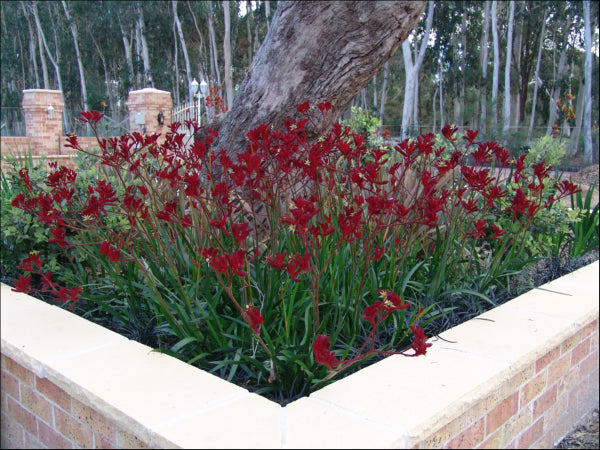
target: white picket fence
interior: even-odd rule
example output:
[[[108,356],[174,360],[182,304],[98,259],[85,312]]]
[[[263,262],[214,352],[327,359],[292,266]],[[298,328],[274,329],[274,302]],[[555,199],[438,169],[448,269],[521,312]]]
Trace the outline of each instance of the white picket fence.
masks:
[[[186,102],[188,103],[183,103],[176,106],[172,109],[171,123],[180,122],[183,126],[186,120],[197,119],[199,118],[200,108],[196,102]]]

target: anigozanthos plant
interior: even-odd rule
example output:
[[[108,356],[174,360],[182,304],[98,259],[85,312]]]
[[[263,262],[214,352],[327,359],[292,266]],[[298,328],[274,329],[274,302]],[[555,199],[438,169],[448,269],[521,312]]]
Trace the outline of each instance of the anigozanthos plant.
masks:
[[[25,169],[20,173],[27,191],[13,199],[13,206],[31,213],[50,228],[53,243],[83,249],[98,262],[102,273],[89,273],[99,286],[111,282],[127,294],[129,310],[151,314],[175,338],[168,351],[186,361],[262,393],[270,392],[290,398],[310,392],[339,373],[374,356],[394,354],[424,355],[429,344],[419,322],[428,322],[432,301],[461,291],[470,292],[469,278],[483,273],[488,283],[505,274],[507,257],[517,255],[524,231],[538,211],[577,190],[571,182],[556,183],[557,197],[545,200],[540,194],[550,169],[541,162],[529,171],[521,158],[512,161],[507,150],[494,142],[476,142],[477,132],[468,131],[461,147],[455,128],[447,125],[442,132],[452,150],[437,146],[433,135],[425,135],[390,148],[369,148],[363,137],[338,124],[315,142],[308,142],[305,131],[311,106],[306,102],[298,107],[299,120],[286,119],[281,129],[264,124],[248,133],[248,148],[233,159],[223,150],[215,151],[210,147],[216,134],[210,130],[205,140],[187,144],[175,123],[159,145],[157,135],[145,136],[135,133],[108,139],[97,138],[101,150],[94,156],[115,182],[99,179],[84,192],[74,189],[76,171],[55,165],[43,185],[32,183]],[[59,300],[74,303],[87,294],[53,284],[50,273],[40,273],[34,255],[21,266],[27,274],[17,282],[17,290],[31,291],[31,276],[40,278],[42,289],[55,291]],[[479,164],[492,163],[503,169],[512,168],[510,197],[504,181],[490,168],[466,164],[468,154]],[[84,112],[81,119],[95,130],[101,113]],[[512,217],[510,230],[496,226],[499,215]],[[69,136],[70,146],[85,153],[75,136]],[[331,105],[322,102],[316,106],[326,116]],[[195,122],[187,123],[194,135],[200,130]]]

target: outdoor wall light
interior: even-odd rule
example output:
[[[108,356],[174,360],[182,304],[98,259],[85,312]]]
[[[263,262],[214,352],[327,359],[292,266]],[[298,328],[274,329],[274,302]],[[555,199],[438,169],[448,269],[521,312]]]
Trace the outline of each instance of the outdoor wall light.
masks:
[[[55,109],[54,108],[52,105],[49,105],[47,108],[47,114],[49,119],[51,119],[53,117]]]
[[[208,85],[204,79],[199,84],[195,78],[194,78],[191,84],[191,89],[193,96],[197,98],[197,110],[196,114],[198,119],[199,124],[201,124],[201,109],[200,98],[205,97],[207,93],[208,89]],[[200,89],[200,92],[197,91]]]

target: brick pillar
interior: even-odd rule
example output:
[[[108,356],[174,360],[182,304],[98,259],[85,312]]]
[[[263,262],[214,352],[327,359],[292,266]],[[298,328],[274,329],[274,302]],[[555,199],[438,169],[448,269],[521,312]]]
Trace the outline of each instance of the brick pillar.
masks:
[[[23,90],[23,96],[22,105],[24,113],[26,132],[26,136],[29,137],[32,143],[32,155],[37,156],[59,153],[59,140],[63,132],[63,126],[62,115],[64,104],[62,98],[61,91],[57,90],[33,89]],[[54,110],[51,117],[48,110],[51,105]]]
[[[146,88],[129,92],[127,103],[129,114],[129,126],[130,132],[141,132],[144,126],[147,134],[155,133],[159,133],[164,137],[171,122],[171,114],[173,105],[170,92],[158,90],[153,88]],[[164,122],[161,127],[158,122],[158,116],[161,112],[164,117]]]

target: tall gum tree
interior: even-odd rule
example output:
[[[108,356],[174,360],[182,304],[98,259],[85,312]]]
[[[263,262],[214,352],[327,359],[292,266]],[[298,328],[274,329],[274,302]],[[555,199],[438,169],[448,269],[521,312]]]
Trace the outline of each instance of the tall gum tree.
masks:
[[[358,1],[340,2],[318,1],[311,2],[292,1],[279,3],[271,20],[267,36],[253,60],[235,98],[230,111],[218,121],[208,125],[219,130],[219,137],[213,148],[217,150],[224,149],[232,156],[246,148],[246,133],[263,123],[279,126],[284,118],[295,116],[297,106],[307,101],[314,105],[319,102],[331,102],[332,109],[324,120],[317,111],[314,116],[318,129],[308,130],[308,139],[312,140],[331,126],[350,105],[353,99],[368,83],[408,36],[418,22],[426,7],[426,1],[380,1],[366,2]]]

